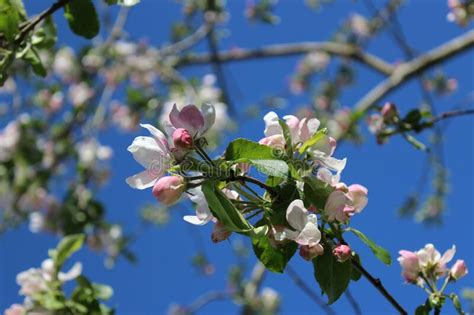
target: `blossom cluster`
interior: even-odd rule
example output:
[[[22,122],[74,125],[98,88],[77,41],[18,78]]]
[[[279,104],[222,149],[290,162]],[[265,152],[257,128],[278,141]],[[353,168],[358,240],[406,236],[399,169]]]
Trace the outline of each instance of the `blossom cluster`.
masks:
[[[216,243],[229,238],[234,231],[246,235],[253,239],[255,253],[270,270],[282,272],[285,266],[275,266],[276,261],[268,260],[261,254],[261,250],[271,252],[287,262],[299,247],[300,256],[309,261],[314,261],[319,256],[325,255],[343,265],[355,255],[342,237],[343,232],[350,231],[363,238],[361,232],[350,228],[344,229],[349,224],[352,217],[362,211],[368,204],[368,189],[358,184],[347,185],[340,180],[347,160],[334,157],[337,144],[335,139],[327,135],[327,130],[320,127],[320,121],[315,118],[304,118],[288,115],[281,118],[273,111],[264,116],[265,125],[264,136],[258,143],[243,139],[237,139],[230,143],[224,155],[216,159],[211,159],[206,151],[206,136],[216,123],[216,107],[203,103],[200,108],[194,105],[181,106],[174,104],[167,119],[162,121],[163,132],[149,124],[141,124],[152,136],[138,136],[128,148],[134,158],[145,170],[128,178],[126,182],[133,188],[140,189],[152,188],[152,194],[162,205],[171,206],[181,200],[185,194],[195,207],[195,215],[185,215],[184,220],[196,226],[214,222],[211,240]],[[378,246],[385,261],[389,261],[388,254]],[[256,171],[258,178],[251,176]],[[330,298],[337,298],[340,292]],[[268,177],[263,182],[260,177]],[[324,228],[329,223],[330,229]]]

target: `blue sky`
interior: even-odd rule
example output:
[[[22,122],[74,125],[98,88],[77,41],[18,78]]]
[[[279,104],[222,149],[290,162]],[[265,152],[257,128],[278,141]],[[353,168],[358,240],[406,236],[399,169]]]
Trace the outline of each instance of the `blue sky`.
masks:
[[[352,225],[389,250],[394,261],[393,265],[388,267],[379,262],[358,240],[349,238],[353,247],[360,253],[364,264],[374,275],[380,277],[390,292],[411,312],[427,298],[421,289],[403,284],[396,258],[399,249],[417,250],[431,241],[442,252],[456,243],[457,249],[456,258],[463,259],[474,269],[473,236],[474,183],[473,179],[474,131],[471,117],[461,117],[451,122],[445,134],[445,156],[448,167],[451,187],[448,198],[448,209],[441,227],[426,227],[409,220],[398,218],[396,211],[410,191],[416,188],[426,154],[414,149],[400,138],[391,139],[387,145],[379,146],[363,127],[367,140],[362,146],[356,146],[346,143],[338,148],[337,157],[348,157],[348,164],[343,174],[343,182],[360,183],[369,188],[369,206],[352,220]],[[111,165],[113,173],[109,184],[101,191],[100,196],[107,206],[109,219],[124,223],[126,231],[140,233],[132,248],[138,258],[138,264],[134,265],[122,260],[110,271],[103,266],[103,257],[85,248],[73,258],[84,262],[84,273],[95,281],[111,284],[116,292],[110,304],[118,307],[118,314],[134,315],[164,314],[172,302],[188,304],[201,294],[213,289],[224,289],[228,268],[235,260],[228,242],[213,245],[210,240],[211,226],[197,227],[206,245],[206,251],[217,271],[212,277],[202,277],[191,266],[190,261],[195,250],[193,237],[178,211],[174,212],[170,224],[161,228],[144,228],[139,219],[138,209],[153,200],[150,191],[131,190],[123,180],[141,169],[125,149],[137,134],[124,134],[112,130],[101,135],[102,142],[113,147],[114,155]],[[265,44],[289,42],[326,40],[351,10],[365,15],[366,11],[360,3],[353,5],[353,1],[343,0],[327,6],[319,13],[307,9],[301,1],[281,0],[276,13],[283,19],[277,27],[247,24],[242,15],[246,1],[230,1],[231,20],[228,25],[232,35],[221,42],[220,47],[255,47]],[[39,265],[58,240],[53,236],[31,234],[25,225],[0,237],[0,309],[4,309],[12,303],[21,301],[15,279],[17,273],[30,267]],[[286,57],[277,59],[248,61],[225,66],[231,98],[241,113],[248,104],[261,99],[265,95],[283,90],[298,58]],[[410,43],[419,51],[424,51],[466,31],[446,21],[447,8],[445,1],[425,0],[412,0],[400,13],[400,20]],[[126,28],[134,37],[146,36],[152,44],[157,44],[168,38],[170,22],[179,19],[179,8],[174,1],[144,0],[132,10]],[[471,51],[449,61],[444,69],[446,74],[459,80],[459,91],[453,95],[437,99],[435,104],[439,112],[448,110],[467,95],[474,87],[474,59]],[[264,286],[272,287],[281,293],[283,299],[282,314],[319,313],[318,307],[296,287],[287,275],[268,274]],[[390,306],[366,280],[362,279],[350,287],[365,314],[394,314]],[[359,65],[357,85],[346,92],[340,102],[350,107],[382,78]],[[386,99],[396,103],[404,113],[422,100],[416,82],[411,82]],[[383,34],[368,47],[371,52],[391,62],[403,59],[403,55],[387,36]],[[258,140],[263,136],[263,121],[242,119],[239,123],[240,131],[227,134],[228,139],[238,136]],[[290,264],[318,293],[319,289],[313,278],[312,266],[296,255]],[[206,307],[201,314],[235,314],[239,309],[229,302],[217,302]],[[306,102],[303,97],[289,99],[289,106],[277,112],[281,114],[291,113]],[[75,45],[81,42],[64,27],[60,31],[60,41]],[[352,309],[343,297],[333,307],[338,314],[350,314]],[[456,290],[474,284],[473,273],[449,288]],[[46,6],[45,2],[25,1],[28,8],[35,12]],[[211,70],[206,65],[188,70],[187,74],[204,74]],[[455,311],[449,308],[446,315]]]

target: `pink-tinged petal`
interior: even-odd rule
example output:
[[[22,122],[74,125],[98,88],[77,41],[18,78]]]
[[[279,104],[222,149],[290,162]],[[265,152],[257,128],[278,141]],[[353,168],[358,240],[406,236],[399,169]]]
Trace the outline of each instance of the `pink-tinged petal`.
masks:
[[[454,246],[453,244],[452,248],[446,251],[441,258],[439,262],[442,265],[444,265],[450,262],[453,258],[455,254],[456,250],[455,244]]]
[[[340,180],[340,174],[338,173],[334,175],[332,174],[330,170],[324,167],[320,167],[318,170],[317,174],[317,178],[322,181],[331,186],[334,186],[338,184]]]
[[[201,220],[206,221],[210,221],[213,217],[211,212],[207,204],[202,204],[197,206],[196,207],[196,216]]]
[[[342,159],[342,160],[331,157],[315,157],[315,160],[325,167],[329,169],[334,171],[339,174],[343,171],[345,167],[347,162],[347,158]]]
[[[279,120],[278,116],[275,112],[271,111],[264,116],[265,128],[264,133],[266,137],[272,136],[275,135],[282,135],[283,133],[280,125],[279,124]]]
[[[330,222],[336,220],[340,222],[345,222],[349,218],[345,215],[344,210],[348,201],[348,199],[344,192],[336,190],[329,195],[325,205],[325,212]]]
[[[434,245],[430,243],[431,244],[426,244],[425,247],[417,252],[417,255],[422,266],[432,265],[438,263],[441,257],[441,254],[435,249]]]
[[[291,135],[292,142],[295,143],[299,142],[299,128],[300,120],[295,116],[291,115],[287,115],[283,117],[287,125]]]
[[[176,104],[174,104],[171,111],[170,112],[169,116],[169,120],[174,127],[177,128],[184,128],[181,121],[180,120],[179,116],[180,112],[178,109]]]
[[[295,240],[298,244],[302,245],[306,245],[313,246],[319,244],[319,243],[321,239],[321,234],[318,228],[317,224],[316,224],[312,222],[308,222],[301,231],[296,240]]]
[[[322,138],[311,147],[311,150],[314,150],[319,151],[323,153],[327,156],[331,156],[333,154],[335,146],[334,145],[334,139],[326,135],[325,134]]]
[[[368,203],[368,192],[367,188],[361,185],[357,184],[352,185],[348,187],[350,197],[351,197],[352,202],[352,206],[355,208],[355,212],[359,213],[363,209],[365,208]]]
[[[183,107],[179,114],[179,119],[183,127],[180,127],[188,130],[193,136],[197,136],[199,132],[204,126],[204,118],[200,110],[194,105],[187,105]],[[175,127],[180,128],[176,124]]]
[[[201,108],[202,114],[204,118],[204,125],[200,131],[200,135],[202,135],[206,132],[211,128],[215,121],[216,116],[216,112],[214,106],[207,104],[202,104]]]
[[[450,271],[450,275],[453,279],[457,280],[463,277],[468,274],[468,270],[464,260],[457,260],[455,264],[453,266]]]
[[[310,119],[304,118],[300,121],[299,128],[299,139],[302,143],[310,139],[317,131],[320,125],[319,119],[313,118]]]
[[[290,204],[287,209],[286,216],[286,218],[291,227],[299,231],[300,231],[305,227],[307,219],[306,216],[308,212],[306,208],[305,208],[302,200],[298,199],[297,199],[290,203]]]
[[[126,180],[127,184],[131,187],[137,189],[145,189],[154,186],[155,183],[158,177],[152,172],[148,170],[145,170],[145,171],[129,177]]]

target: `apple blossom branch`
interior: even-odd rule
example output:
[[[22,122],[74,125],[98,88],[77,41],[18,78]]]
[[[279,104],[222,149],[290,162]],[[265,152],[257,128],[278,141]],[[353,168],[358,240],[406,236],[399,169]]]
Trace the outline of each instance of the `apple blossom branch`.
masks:
[[[416,75],[428,69],[473,47],[474,45],[474,29],[445,43],[407,62],[403,63],[396,67],[392,74],[386,79],[380,83],[367,93],[354,107],[355,113],[351,123],[353,125],[366,115],[364,114],[375,106],[377,102]]]
[[[226,62],[241,61],[263,58],[289,56],[309,53],[315,51],[322,51],[332,55],[336,55],[353,59],[362,63],[385,75],[389,75],[394,71],[394,67],[385,61],[376,56],[363,51],[354,45],[332,42],[305,42],[286,44],[280,44],[270,45],[254,49],[234,49],[222,51],[216,55],[210,54],[194,54],[182,57],[178,62],[178,66],[185,66],[210,63],[217,60],[222,63]]]

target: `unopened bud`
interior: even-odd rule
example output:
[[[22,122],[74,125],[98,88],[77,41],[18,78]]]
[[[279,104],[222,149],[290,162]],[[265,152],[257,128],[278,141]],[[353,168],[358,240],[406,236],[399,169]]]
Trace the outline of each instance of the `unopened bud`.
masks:
[[[159,179],[155,184],[152,191],[153,194],[157,200],[165,205],[171,205],[178,201],[181,195],[185,190],[186,186],[183,177],[179,176],[166,176]]]
[[[333,250],[333,255],[335,256],[336,260],[340,262],[344,262],[350,258],[351,256],[351,250],[349,246],[340,244],[342,245],[337,245]]]
[[[172,133],[173,142],[176,148],[181,149],[191,149],[193,146],[193,139],[191,135],[186,129],[182,128],[178,128]]]
[[[465,260],[457,260],[455,264],[452,267],[450,271],[450,273],[451,277],[455,280],[457,280],[465,276],[468,272],[467,267],[464,261]]]
[[[225,240],[229,238],[232,232],[227,229],[222,222],[218,221],[217,221],[214,226],[214,227],[213,231],[211,235],[211,239],[213,243],[217,243]]]
[[[318,256],[323,255],[324,251],[323,247],[319,244],[315,244],[317,245],[307,245],[301,246],[299,252],[301,257],[306,260],[309,261],[313,259]]]

